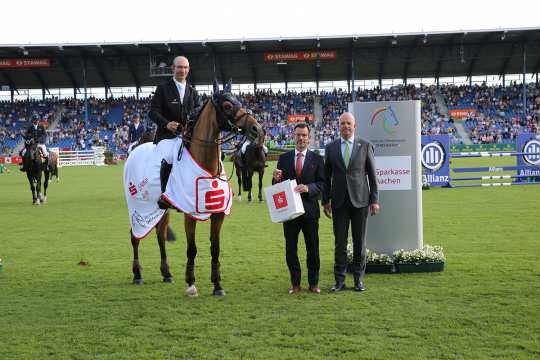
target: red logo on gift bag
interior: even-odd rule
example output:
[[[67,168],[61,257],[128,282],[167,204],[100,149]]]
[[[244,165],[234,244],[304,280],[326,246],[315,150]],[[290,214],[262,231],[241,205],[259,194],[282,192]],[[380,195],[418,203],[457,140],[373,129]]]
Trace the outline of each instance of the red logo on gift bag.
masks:
[[[277,210],[278,209],[283,208],[288,206],[286,195],[284,191],[272,195],[273,196],[274,204]]]
[[[207,211],[218,210],[224,208],[225,202],[224,190],[220,189],[216,190],[212,190],[205,193],[205,207]],[[215,180],[211,183],[213,188],[217,188],[219,183]]]

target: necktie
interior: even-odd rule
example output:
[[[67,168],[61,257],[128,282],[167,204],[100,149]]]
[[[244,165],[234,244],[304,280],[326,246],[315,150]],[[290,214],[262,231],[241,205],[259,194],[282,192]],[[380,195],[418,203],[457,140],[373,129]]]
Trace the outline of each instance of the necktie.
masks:
[[[302,159],[303,155],[302,153],[298,153],[297,155],[296,164],[296,171],[297,179],[299,179],[301,175],[302,167]]]
[[[350,159],[350,150],[349,141],[345,141],[344,161],[347,168],[348,167]]]

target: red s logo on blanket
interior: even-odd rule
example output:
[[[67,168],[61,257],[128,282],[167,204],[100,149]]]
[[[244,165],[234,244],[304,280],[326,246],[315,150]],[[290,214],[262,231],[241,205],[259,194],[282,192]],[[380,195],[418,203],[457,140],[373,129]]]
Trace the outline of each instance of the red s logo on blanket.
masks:
[[[223,208],[225,204],[224,190],[219,189],[217,190],[213,190],[206,192],[205,197],[205,208],[210,211],[213,210],[218,210]],[[218,186],[217,180],[212,183],[212,188],[217,188]]]

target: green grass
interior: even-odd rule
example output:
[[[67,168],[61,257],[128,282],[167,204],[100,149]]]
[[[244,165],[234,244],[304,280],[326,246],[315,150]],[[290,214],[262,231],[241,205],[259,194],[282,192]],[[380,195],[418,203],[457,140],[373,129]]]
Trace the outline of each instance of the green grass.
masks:
[[[499,188],[435,189],[424,192],[424,243],[443,245],[448,258],[444,273],[391,275],[367,274],[366,279],[367,292],[327,293],[333,282],[333,240],[330,221],[325,218],[320,221],[321,287],[326,290],[319,296],[304,292],[296,296],[288,296],[289,278],[285,263],[282,226],[270,223],[265,204],[234,201],[232,216],[226,219],[222,233],[222,276],[227,295],[224,299],[211,297],[209,241],[209,223],[198,224],[197,284],[200,292],[198,299],[184,296],[185,241],[182,216],[173,214],[173,227],[180,236],[177,242],[168,244],[169,262],[177,283],[163,284],[159,271],[159,253],[154,235],[147,237],[141,245],[144,286],[131,285],[131,250],[128,219],[122,188],[122,166],[61,168],[61,182],[49,185],[49,204],[33,207],[25,177],[12,166],[10,174],[0,174],[0,256],[5,264],[0,276],[0,359],[154,359],[169,358],[218,359],[490,359],[494,358],[527,359],[540,357],[540,238],[538,231],[540,187],[530,186]],[[305,253],[300,250],[305,285]],[[89,262],[89,266],[78,266],[80,259]],[[265,180],[269,181],[271,164]]]

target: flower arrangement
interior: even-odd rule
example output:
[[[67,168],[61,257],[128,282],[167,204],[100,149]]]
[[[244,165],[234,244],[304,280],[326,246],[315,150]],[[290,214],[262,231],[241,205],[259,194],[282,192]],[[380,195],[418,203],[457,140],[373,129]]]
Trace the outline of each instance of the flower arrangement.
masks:
[[[394,263],[399,264],[409,264],[432,263],[445,263],[445,257],[441,246],[436,246],[426,245],[421,249],[411,250],[407,251],[402,249],[398,250],[393,253],[393,259]]]
[[[367,264],[376,264],[380,265],[384,264],[388,265],[395,264],[409,264],[432,263],[445,263],[445,258],[442,246],[437,246],[425,245],[422,249],[410,250],[403,250],[403,249],[395,251],[391,256],[387,254],[379,254],[368,249],[367,252]],[[353,259],[353,249],[352,244],[349,243],[347,247],[347,259],[349,264],[351,264]]]

